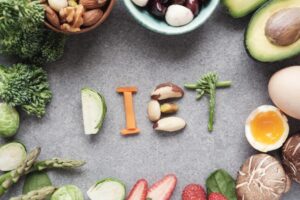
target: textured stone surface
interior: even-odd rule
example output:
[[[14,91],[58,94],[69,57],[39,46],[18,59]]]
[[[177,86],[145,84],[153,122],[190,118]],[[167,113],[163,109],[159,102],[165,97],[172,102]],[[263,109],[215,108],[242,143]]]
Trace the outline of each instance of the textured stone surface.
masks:
[[[114,177],[124,180],[129,190],[134,182],[141,177],[148,179],[150,184],[168,173],[175,173],[179,180],[173,199],[177,200],[181,199],[181,191],[186,184],[193,182],[204,184],[206,177],[215,169],[224,168],[234,176],[245,159],[256,151],[248,145],[244,134],[244,123],[249,113],[259,105],[271,103],[267,93],[267,84],[271,75],[282,67],[299,63],[300,59],[293,59],[283,63],[263,64],[256,62],[249,58],[243,46],[243,33],[249,19],[235,20],[229,17],[221,5],[205,25],[193,32],[182,36],[165,36],[150,32],[135,22],[120,1],[119,1],[109,20],[95,31],[78,36],[74,36],[69,40],[64,57],[59,61],[46,67],[54,94],[54,98],[48,108],[47,115],[41,119],[29,117],[22,113],[22,121],[19,133],[16,138],[24,143],[30,149],[36,146],[42,146],[41,159],[56,156],[84,159],[89,163],[81,170],[66,172],[50,172],[54,184],[58,186],[72,183],[81,188],[84,193],[95,181],[107,177]],[[187,121],[188,127],[181,133],[173,135],[162,135],[154,132],[146,116],[146,108],[151,90],[159,83],[169,81],[182,85],[186,82],[195,81],[202,74],[209,71],[217,71],[223,80],[233,80],[233,87],[229,89],[219,90],[217,94],[217,105],[215,131],[211,134],[207,132],[208,102],[206,98],[199,102],[195,102],[195,93],[187,91],[185,97],[178,101],[180,108],[178,115]],[[108,111],[104,126],[100,134],[92,137],[85,136],[83,132],[81,112],[80,89],[85,86],[95,88],[106,96]],[[133,137],[121,137],[119,131],[124,127],[123,98],[115,92],[116,86],[137,85],[140,91],[134,97],[138,126],[142,131],[140,135]],[[291,191],[284,199],[295,200],[300,196],[299,186],[295,184]],[[9,192],[3,199],[20,193],[21,184]],[[300,123],[291,119],[292,132],[299,129]],[[0,58],[1,63],[12,63],[13,59]]]

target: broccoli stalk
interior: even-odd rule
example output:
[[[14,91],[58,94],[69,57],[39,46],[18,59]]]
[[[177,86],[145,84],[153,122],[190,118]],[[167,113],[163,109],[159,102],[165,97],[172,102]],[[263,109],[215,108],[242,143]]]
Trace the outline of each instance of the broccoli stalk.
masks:
[[[12,106],[20,106],[23,110],[29,114],[39,117],[43,116],[45,113],[45,109],[46,105],[50,102],[52,95],[50,90],[46,72],[41,68],[34,66],[30,66],[23,64],[16,64],[10,67],[6,67],[0,64],[0,98],[4,101]]]

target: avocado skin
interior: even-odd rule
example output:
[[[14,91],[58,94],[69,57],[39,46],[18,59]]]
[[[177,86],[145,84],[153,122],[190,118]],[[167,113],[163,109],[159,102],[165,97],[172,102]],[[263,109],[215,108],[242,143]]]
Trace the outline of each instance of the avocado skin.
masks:
[[[234,18],[241,18],[246,16],[252,13],[262,5],[269,0],[255,0],[257,1],[256,5],[255,5],[251,7],[250,7],[243,12],[239,12],[239,13],[235,11],[235,10],[231,8],[231,2],[229,2],[234,0],[221,0],[222,4],[226,7],[230,15]],[[250,1],[255,1],[253,0],[247,0]]]
[[[252,22],[254,17],[261,12],[262,12],[262,10],[277,2],[281,1],[283,0],[271,0],[263,4],[260,8],[255,11],[250,21],[245,30],[244,35],[244,41],[243,41],[247,55],[256,61],[264,63],[280,62],[289,59],[294,58],[298,56],[299,56],[300,52],[300,44],[298,49],[290,54],[290,56],[287,56],[279,59],[275,58],[271,60],[265,60],[258,57],[254,57],[251,53],[249,47],[248,49],[247,40],[247,34],[250,28],[249,27]]]

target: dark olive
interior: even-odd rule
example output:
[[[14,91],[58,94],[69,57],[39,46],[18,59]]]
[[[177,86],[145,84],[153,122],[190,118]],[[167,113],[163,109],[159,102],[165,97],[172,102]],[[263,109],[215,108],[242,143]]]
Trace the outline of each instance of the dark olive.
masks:
[[[172,4],[176,4],[183,5],[185,4],[186,0],[172,0]]]
[[[199,0],[201,1],[203,5],[207,5],[210,1],[211,0]]]
[[[200,8],[202,4],[202,0],[186,0],[186,2],[185,6],[191,10],[194,15],[195,16],[199,14]]]
[[[162,2],[162,0],[150,0],[148,6],[149,12],[153,15],[158,18],[164,18],[165,14],[167,10],[167,6],[165,6]]]

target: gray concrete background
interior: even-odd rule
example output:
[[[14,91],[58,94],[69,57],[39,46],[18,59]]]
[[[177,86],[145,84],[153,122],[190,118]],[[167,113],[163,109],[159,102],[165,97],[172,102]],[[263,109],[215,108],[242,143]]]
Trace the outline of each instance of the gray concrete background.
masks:
[[[84,194],[95,181],[108,177],[115,177],[123,180],[129,190],[138,178],[146,178],[150,185],[166,174],[175,173],[178,178],[178,184],[172,199],[177,200],[181,199],[181,192],[184,186],[193,182],[203,184],[210,173],[219,168],[224,168],[234,176],[245,159],[255,152],[248,144],[244,135],[244,123],[249,113],[259,105],[271,103],[267,91],[267,84],[271,75],[280,68],[299,63],[300,59],[292,59],[286,62],[271,64],[263,64],[253,61],[247,54],[243,46],[243,33],[249,19],[235,20],[227,15],[225,9],[220,6],[206,24],[194,32],[180,36],[165,36],[150,32],[142,27],[129,15],[122,2],[118,2],[109,20],[95,31],[71,38],[68,42],[65,54],[61,60],[46,67],[48,72],[54,96],[45,117],[41,119],[29,117],[22,113],[22,123],[16,139],[22,141],[30,150],[38,145],[42,147],[41,160],[55,156],[83,159],[88,163],[82,169],[68,172],[54,171],[49,173],[54,185],[74,184],[81,188]],[[165,135],[154,132],[146,116],[146,107],[151,90],[159,83],[169,81],[182,85],[186,82],[192,82],[198,79],[200,75],[209,71],[217,71],[221,80],[233,80],[232,88],[217,91],[216,130],[211,134],[207,132],[208,102],[205,98],[199,102],[195,102],[195,93],[187,91],[185,97],[178,101],[181,109],[178,115],[187,121],[188,126],[182,133]],[[95,88],[106,97],[108,109],[106,120],[100,134],[92,137],[84,135],[82,123],[80,89],[85,86]],[[132,137],[122,137],[119,132],[124,126],[123,98],[115,92],[117,86],[135,85],[140,89],[134,97],[138,126],[141,130],[140,135]],[[299,185],[294,184],[291,192],[283,198],[287,200],[299,200],[300,192]],[[9,192],[3,199],[20,194],[21,182]],[[290,119],[292,132],[299,130],[299,122]],[[1,63],[11,63],[14,61],[0,57]]]

